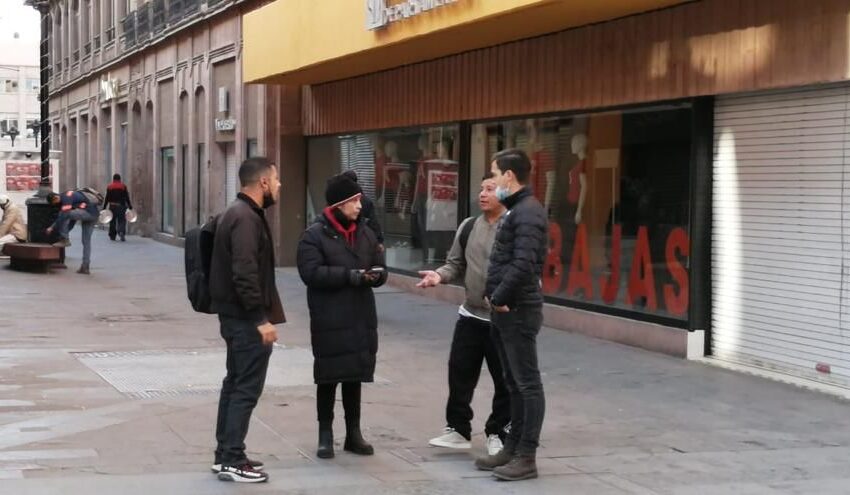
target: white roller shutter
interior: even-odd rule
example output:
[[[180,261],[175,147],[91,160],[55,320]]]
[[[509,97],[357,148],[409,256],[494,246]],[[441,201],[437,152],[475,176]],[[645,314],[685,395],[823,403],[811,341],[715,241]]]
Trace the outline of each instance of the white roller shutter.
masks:
[[[238,190],[238,169],[236,159],[236,151],[233,143],[225,143],[225,186],[226,198],[225,196],[226,205],[229,205],[236,197]]]
[[[850,170],[849,85],[717,98],[715,114],[715,135],[712,264],[713,282],[712,352],[716,358],[746,363],[830,383],[850,386],[850,281],[848,245],[850,241]]]

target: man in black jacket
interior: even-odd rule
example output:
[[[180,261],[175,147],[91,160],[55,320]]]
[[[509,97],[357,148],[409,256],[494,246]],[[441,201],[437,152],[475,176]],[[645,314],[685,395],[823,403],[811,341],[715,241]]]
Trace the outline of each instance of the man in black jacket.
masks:
[[[511,481],[537,477],[536,455],[545,409],[545,399],[538,364],[536,338],[542,325],[542,311],[543,299],[541,289],[542,266],[547,247],[547,211],[534,196],[527,184],[531,167],[529,157],[520,149],[508,149],[494,154],[490,168],[498,186],[496,195],[508,210],[503,217],[491,254],[485,293],[492,310],[491,329],[503,366],[506,384],[511,397],[511,428],[501,453],[477,459],[476,466],[481,470],[491,470],[498,479]]]
[[[285,319],[275,282],[273,241],[263,212],[278,201],[280,185],[276,166],[264,157],[255,157],[244,161],[239,170],[241,190],[236,199],[218,219],[214,240],[209,281],[213,310],[219,315],[221,334],[227,346],[227,374],[222,384],[216,433],[217,445],[213,470],[221,481],[254,482],[267,482],[268,475],[261,471],[263,464],[246,458],[244,442],[252,412],[262,392],[273,344],[277,339],[275,324],[283,323]]]
[[[113,182],[108,185],[106,195],[104,199],[103,209],[109,209],[113,215],[109,225],[109,236],[110,240],[115,241],[118,236],[123,243],[126,239],[126,213],[128,209],[132,211],[132,204],[127,186],[122,182],[121,175],[117,173],[113,175]]]

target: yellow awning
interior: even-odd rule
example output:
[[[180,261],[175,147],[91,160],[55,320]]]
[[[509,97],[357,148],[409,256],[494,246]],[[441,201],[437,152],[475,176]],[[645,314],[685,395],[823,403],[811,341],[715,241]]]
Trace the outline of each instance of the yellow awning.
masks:
[[[253,83],[312,84],[347,78],[484,47],[535,36],[683,3],[690,0],[364,0],[278,0],[243,16],[244,49],[243,70],[245,82]],[[372,29],[366,25],[370,22],[384,26]],[[370,12],[378,12],[377,18],[370,16]]]

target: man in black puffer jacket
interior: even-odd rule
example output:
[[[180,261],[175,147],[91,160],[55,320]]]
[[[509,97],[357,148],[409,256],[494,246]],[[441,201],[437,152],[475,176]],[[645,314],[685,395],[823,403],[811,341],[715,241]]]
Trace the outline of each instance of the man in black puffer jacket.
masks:
[[[545,409],[545,399],[538,366],[536,337],[542,325],[542,311],[543,299],[541,289],[542,266],[547,247],[547,222],[546,211],[526,184],[531,170],[529,158],[522,150],[508,149],[494,154],[490,168],[498,186],[496,194],[508,210],[502,218],[491,254],[485,293],[491,306],[491,329],[503,366],[507,387],[511,397],[511,430],[500,453],[478,459],[475,464],[480,470],[492,470],[497,479],[512,481],[537,477],[536,455]]]

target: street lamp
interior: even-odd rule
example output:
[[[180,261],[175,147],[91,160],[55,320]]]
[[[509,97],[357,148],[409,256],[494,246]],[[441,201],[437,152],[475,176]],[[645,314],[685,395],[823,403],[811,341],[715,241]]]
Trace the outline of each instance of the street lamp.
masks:
[[[38,145],[39,141],[40,128],[41,126],[39,122],[34,122],[28,126],[26,127],[34,132],[33,133],[33,134],[36,145]]]
[[[40,104],[41,116],[40,121],[41,133],[41,177],[38,190],[35,195],[27,200],[29,241],[34,242],[50,242],[45,232],[46,228],[51,225],[58,213],[58,208],[48,205],[47,196],[52,190],[50,174],[50,137],[48,93],[48,78],[49,68],[48,57],[50,0],[25,0],[24,4],[35,8],[40,14],[41,27],[40,36]]]
[[[19,134],[19,132],[16,127],[12,127],[6,134],[11,137],[11,143],[12,147],[14,147],[16,138]]]

